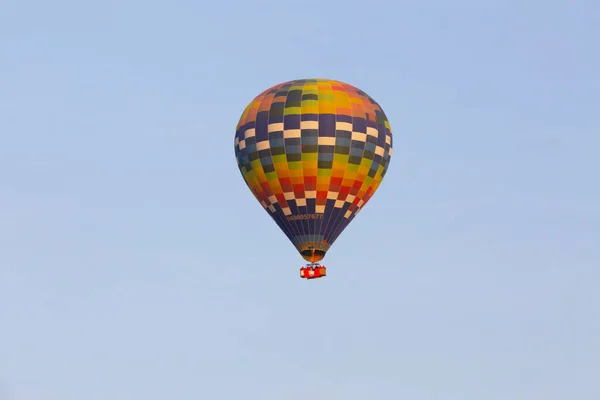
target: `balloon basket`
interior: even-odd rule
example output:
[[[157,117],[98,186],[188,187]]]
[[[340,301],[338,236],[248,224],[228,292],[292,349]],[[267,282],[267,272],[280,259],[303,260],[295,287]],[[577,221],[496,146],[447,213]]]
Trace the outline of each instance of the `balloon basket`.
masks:
[[[326,267],[318,264],[308,264],[300,269],[300,277],[309,280],[314,279],[318,279],[326,276]]]

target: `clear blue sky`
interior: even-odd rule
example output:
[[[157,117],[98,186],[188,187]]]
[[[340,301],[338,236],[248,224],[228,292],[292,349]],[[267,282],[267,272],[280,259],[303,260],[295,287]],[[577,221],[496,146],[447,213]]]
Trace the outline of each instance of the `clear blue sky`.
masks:
[[[145,1],[135,0],[79,1],[3,0],[0,13],[0,400],[240,400],[404,400],[596,400],[600,398],[600,67],[600,4],[595,0],[366,2],[350,1]],[[325,259],[329,277],[308,283],[297,276],[303,260],[249,192],[236,166],[233,149],[235,126],[242,110],[255,95],[275,83],[308,76],[342,80],[365,90],[383,106],[394,129],[394,154],[388,173],[374,198],[337,241]]]

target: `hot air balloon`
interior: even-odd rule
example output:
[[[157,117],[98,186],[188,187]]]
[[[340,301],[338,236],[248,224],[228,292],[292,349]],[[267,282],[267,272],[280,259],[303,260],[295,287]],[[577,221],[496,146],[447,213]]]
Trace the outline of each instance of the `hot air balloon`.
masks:
[[[308,263],[300,269],[300,277],[310,279],[326,276],[326,268],[319,263],[338,237],[375,193],[387,171],[392,154],[392,132],[388,119],[379,104],[362,90],[343,82],[327,79],[299,79],[275,85],[255,97],[245,109],[237,125],[234,143],[236,160],[244,180],[255,197]]]

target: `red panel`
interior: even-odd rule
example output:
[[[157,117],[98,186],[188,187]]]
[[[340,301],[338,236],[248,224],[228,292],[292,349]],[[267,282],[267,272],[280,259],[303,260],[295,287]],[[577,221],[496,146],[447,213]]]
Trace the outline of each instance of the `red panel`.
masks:
[[[282,186],[285,185],[292,185],[291,178],[287,178],[288,177],[284,178],[279,178],[279,181]]]
[[[307,184],[316,185],[317,183],[317,177],[315,176],[305,176],[304,179],[304,184],[307,185]]]
[[[331,177],[330,180],[330,185],[340,185],[342,184],[343,178],[339,177]]]
[[[282,207],[284,207],[284,204],[287,204],[287,202],[284,195],[283,194],[279,194],[275,196],[277,200]]]

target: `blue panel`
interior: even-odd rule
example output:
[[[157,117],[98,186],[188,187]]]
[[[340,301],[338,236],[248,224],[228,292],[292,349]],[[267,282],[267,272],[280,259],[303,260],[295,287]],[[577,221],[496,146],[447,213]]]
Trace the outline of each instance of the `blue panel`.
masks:
[[[351,143],[351,139],[346,138],[342,138],[338,137],[337,139],[336,137],[336,146],[339,146],[350,147]]]
[[[278,139],[271,138],[270,140],[270,144],[271,148],[276,147],[283,147],[284,145],[284,138]]]
[[[301,152],[301,146],[299,145],[286,145],[286,154],[300,154]]]
[[[340,114],[337,114],[337,121],[341,122],[352,123],[353,121],[353,120],[352,116]]]
[[[385,140],[386,141],[385,127],[383,124],[379,126],[378,130],[379,132],[377,144],[382,147],[384,147],[386,144]]]
[[[356,117],[352,119],[353,129],[352,127],[353,131],[361,133],[366,133],[367,123],[366,119]]]
[[[319,152],[318,155],[318,161],[333,161],[334,157],[334,153],[325,153]]]
[[[318,137],[302,137],[302,142],[301,140],[302,145],[318,145]]]
[[[334,137],[336,129],[336,118],[334,114],[320,114],[319,119],[319,136],[330,137]]]
[[[299,114],[295,114],[293,115],[285,115],[284,118],[284,128],[285,130],[290,129],[300,129],[301,116]]]
[[[362,157],[362,156],[364,149],[362,148],[356,148],[352,147],[350,150],[350,155],[353,156]]]
[[[319,114],[302,114],[301,117],[301,121],[319,121]]]
[[[312,214],[316,212],[316,200],[314,199],[306,199],[307,207],[307,212],[308,214]]]
[[[255,125],[256,137],[257,142],[262,142],[260,141],[268,140],[268,111],[262,111],[257,114],[256,127]]]
[[[270,114],[269,117],[269,124],[276,123],[282,123],[284,120],[284,116],[282,115]]]

